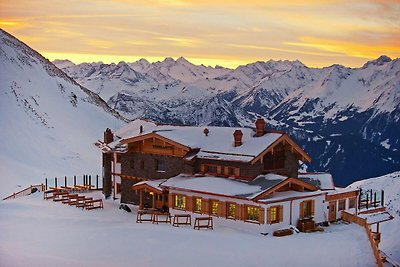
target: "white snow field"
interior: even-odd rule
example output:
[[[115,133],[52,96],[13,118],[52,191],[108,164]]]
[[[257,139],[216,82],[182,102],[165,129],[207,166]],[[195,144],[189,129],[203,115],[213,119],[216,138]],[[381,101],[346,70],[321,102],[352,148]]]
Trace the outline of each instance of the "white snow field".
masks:
[[[36,193],[31,196],[0,202],[0,266],[16,267],[21,266],[41,267],[50,266],[164,266],[328,266],[375,266],[375,261],[364,229],[356,225],[338,224],[325,228],[325,232],[295,234],[291,236],[281,237],[263,236],[249,224],[221,219],[214,219],[214,230],[195,230],[188,226],[174,227],[168,224],[136,223],[136,208],[131,214],[118,209],[118,201],[105,200],[105,209],[88,211],[48,200],[43,200],[42,193]]]
[[[20,190],[32,184],[42,183],[45,177],[80,175],[84,173],[91,174],[101,174],[101,154],[94,144],[98,138],[102,138],[102,133],[107,127],[122,126],[123,122],[114,116],[104,102],[95,95],[83,89],[39,54],[6,33],[0,30],[0,148],[0,199]]]

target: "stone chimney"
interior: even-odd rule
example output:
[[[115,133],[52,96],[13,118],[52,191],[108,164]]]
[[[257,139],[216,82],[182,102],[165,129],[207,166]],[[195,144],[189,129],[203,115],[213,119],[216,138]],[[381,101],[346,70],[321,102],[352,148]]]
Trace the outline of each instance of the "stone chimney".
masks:
[[[112,142],[113,142],[114,137],[112,132],[111,129],[107,128],[105,132],[104,133],[104,141],[107,145],[108,144]]]
[[[234,134],[233,132],[234,140],[234,146],[237,147],[242,145],[242,140],[243,134],[241,130],[235,130]]]
[[[112,154],[110,153],[103,153],[102,165],[103,167],[103,190],[102,190],[105,197],[105,198],[109,198],[111,196],[112,188],[112,180],[111,176],[112,166]],[[111,130],[108,127],[104,133],[104,142],[107,144],[113,142],[113,134]]]
[[[205,136],[208,136],[209,132],[208,128],[205,128],[203,132],[204,132]]]
[[[255,137],[259,137],[264,135],[265,131],[265,129],[266,123],[264,119],[260,118],[258,118],[255,123],[256,127],[256,132]]]

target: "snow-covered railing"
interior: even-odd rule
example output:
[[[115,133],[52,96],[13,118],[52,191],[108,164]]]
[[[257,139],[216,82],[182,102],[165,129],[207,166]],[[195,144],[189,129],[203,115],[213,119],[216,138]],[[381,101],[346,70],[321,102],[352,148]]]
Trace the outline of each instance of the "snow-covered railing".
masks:
[[[342,211],[342,218],[343,220],[351,223],[355,223],[359,225],[364,227],[366,231],[377,263],[378,267],[384,267],[384,261],[380,251],[378,248],[378,244],[375,239],[374,236],[375,232],[374,234],[371,229],[369,224],[367,223],[367,219],[361,218],[355,215],[349,213],[345,211]]]
[[[44,191],[45,189],[44,183],[39,185],[32,185],[18,192],[16,192],[9,196],[3,199],[3,200],[14,199],[20,197],[27,196],[37,191]]]

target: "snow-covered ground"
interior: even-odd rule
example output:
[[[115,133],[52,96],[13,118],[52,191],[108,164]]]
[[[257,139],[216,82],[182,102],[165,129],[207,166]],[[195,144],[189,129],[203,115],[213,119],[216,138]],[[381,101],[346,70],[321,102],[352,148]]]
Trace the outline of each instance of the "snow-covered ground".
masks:
[[[388,211],[394,218],[393,220],[381,223],[380,226],[381,238],[382,240],[379,246],[381,250],[398,263],[400,263],[400,241],[399,237],[400,227],[400,171],[374,178],[358,181],[350,185],[349,187],[356,188],[360,187],[364,190],[374,189],[375,190],[384,190],[385,194],[385,205]],[[375,225],[371,227],[375,231]]]
[[[27,197],[0,202],[0,266],[7,266],[120,266],[287,266],[375,266],[374,258],[364,229],[356,225],[338,224],[325,228],[325,232],[295,234],[287,237],[264,236],[253,230],[252,225],[220,219],[214,220],[214,230],[194,230],[188,226],[175,227],[163,224],[135,223],[136,216],[135,212],[129,213],[118,209],[118,203],[106,199],[104,210],[86,211],[51,201],[44,201],[40,192]]]

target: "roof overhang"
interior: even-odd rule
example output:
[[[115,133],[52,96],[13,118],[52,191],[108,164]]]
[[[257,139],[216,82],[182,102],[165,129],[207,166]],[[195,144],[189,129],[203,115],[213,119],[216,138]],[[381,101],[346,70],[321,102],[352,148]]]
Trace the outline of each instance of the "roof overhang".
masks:
[[[146,139],[155,138],[157,138],[161,140],[171,144],[177,147],[187,151],[191,150],[191,148],[168,138],[164,137],[160,135],[155,132],[151,132],[151,133],[146,134],[133,137],[125,139],[123,139],[119,142],[122,144],[127,144],[135,142],[142,141]]]
[[[140,184],[136,184],[131,187],[131,189],[136,190],[144,190],[150,192],[162,193],[163,191],[159,188],[157,188],[145,183],[138,183]]]
[[[251,162],[253,164],[259,160],[266,154],[272,151],[273,151],[274,147],[283,141],[287,142],[293,149],[295,151],[301,156],[300,160],[304,161],[311,162],[312,158],[298,145],[285,133],[280,137],[268,147],[253,159]]]
[[[317,191],[318,189],[317,187],[302,181],[296,178],[290,177],[288,178],[283,180],[277,184],[271,187],[260,193],[252,198],[252,200],[257,201],[270,195],[287,185],[290,187],[293,185],[297,185],[301,188],[306,189],[310,191]]]

